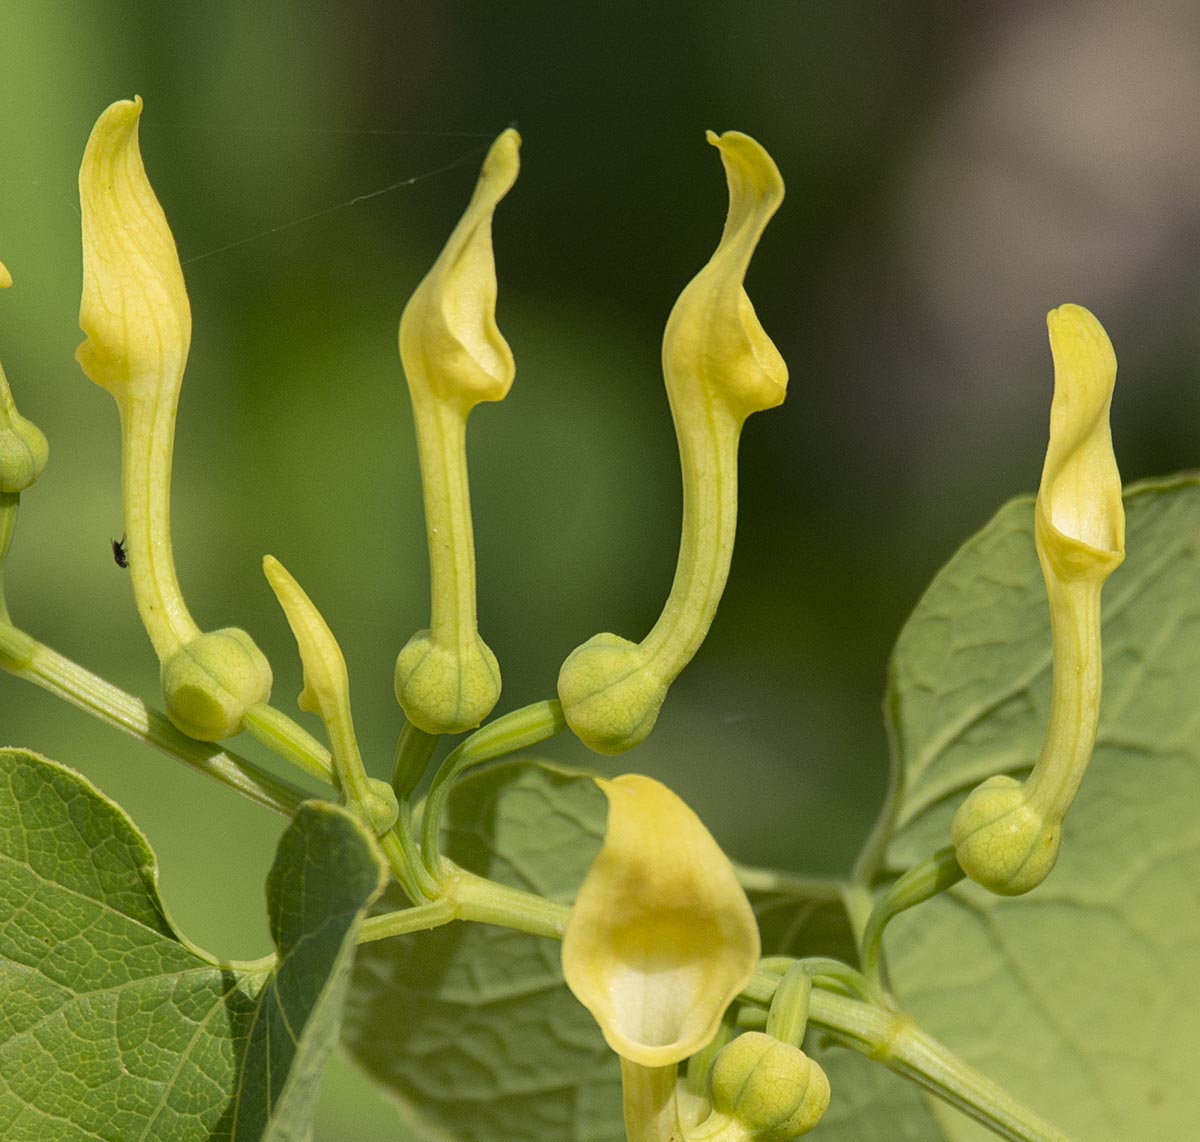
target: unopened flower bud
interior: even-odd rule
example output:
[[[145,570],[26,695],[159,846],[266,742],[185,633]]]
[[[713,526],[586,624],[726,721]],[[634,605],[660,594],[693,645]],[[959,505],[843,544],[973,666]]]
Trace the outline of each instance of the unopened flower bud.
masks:
[[[317,714],[323,721],[329,741],[335,776],[347,805],[362,816],[379,836],[391,828],[399,816],[398,800],[390,784],[366,775],[353,725],[350,703],[348,670],[340,646],[325,620],[305,591],[277,559],[269,555],[263,559],[264,573],[283,610],[297,643],[303,669],[303,688],[297,702],[301,709]]]
[[[759,1032],[746,1032],[724,1047],[715,1059],[710,1075],[711,1102],[715,1113],[735,1120],[745,1128],[746,1142],[783,1142],[810,1132],[822,1118],[830,1102],[830,1085],[824,1070],[799,1048]],[[703,1124],[698,1134],[703,1135]]]

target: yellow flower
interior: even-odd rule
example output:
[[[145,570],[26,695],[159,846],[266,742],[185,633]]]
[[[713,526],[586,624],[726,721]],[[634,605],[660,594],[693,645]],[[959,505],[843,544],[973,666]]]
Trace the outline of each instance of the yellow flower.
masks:
[[[79,325],[87,337],[75,354],[86,375],[114,396],[122,428],[122,491],[130,575],[140,617],[161,663],[161,678],[168,715],[181,731],[197,739],[215,741],[238,733],[246,711],[269,698],[272,677],[268,661],[246,632],[231,628],[202,634],[183,599],[173,560],[170,530],[170,481],[176,411],[191,337],[191,314],[178,254],[163,211],[148,180],[140,154],[137,131],[143,103],[137,99],[114,103],[101,114],[89,138],[79,175],[84,273]]]
[[[714,1036],[726,1008],[754,975],[761,949],[754,915],[729,861],[696,815],[669,789],[646,776],[628,775],[598,783],[610,802],[605,841],[580,890],[565,931],[562,952],[563,973],[570,990],[595,1017],[608,1044],[622,1059],[626,1120],[630,1138],[667,1139],[676,1128],[675,1079],[677,1063],[703,1048]]]
[[[1050,592],[1067,582],[1084,579],[1101,584],[1124,560],[1125,524],[1120,477],[1113,451],[1109,418],[1117,364],[1110,340],[1093,314],[1078,305],[1065,305],[1049,313],[1047,321],[1056,371],[1055,390],[1051,411],[1051,434],[1036,506],[1035,531],[1038,554]]]
[[[669,687],[697,651],[709,629],[726,582],[734,541],[737,510],[737,450],[743,422],[751,413],[781,404],[786,393],[787,367],[757,318],[742,285],[752,254],[783,197],[783,182],[773,160],[756,141],[739,132],[708,133],[708,141],[719,150],[728,182],[729,210],[722,237],[711,259],[682,292],[667,323],[662,354],[664,375],[680,452],[684,497],[682,532],[675,579],[659,620],[640,644],[609,633],[598,634],[571,653],[560,670],[558,689],[566,720],[575,734],[594,751],[614,755],[640,743],[650,733]]]
[[[500,671],[494,655],[477,631],[474,550],[465,450],[466,421],[476,403],[503,400],[516,373],[512,354],[495,321],[497,287],[491,232],[494,209],[514,183],[519,169],[519,135],[511,128],[500,135],[487,154],[473,198],[435,264],[406,305],[400,322],[399,349],[411,396],[420,458],[431,576],[431,615],[429,628],[416,632],[399,654],[395,669],[395,694],[409,721],[428,733],[456,733],[476,726],[491,712],[500,694]]]
[[[1093,751],[1101,699],[1100,594],[1106,580],[1125,558],[1125,524],[1120,478],[1112,448],[1109,413],[1117,366],[1111,343],[1096,318],[1084,308],[1066,304],[1047,315],[1055,373],[1050,439],[1035,509],[1035,542],[1049,601],[1053,651],[1053,679],[1049,722],[1041,754],[1024,784],[1009,775],[994,775],[972,792],[955,813],[951,833],[959,863],[969,878],[1002,895],[1017,895],[1038,886],[1052,870],[1059,851],[1062,822],[1076,794]]]

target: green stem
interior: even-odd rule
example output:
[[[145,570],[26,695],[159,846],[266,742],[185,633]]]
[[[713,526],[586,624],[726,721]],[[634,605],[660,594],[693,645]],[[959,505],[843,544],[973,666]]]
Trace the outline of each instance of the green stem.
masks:
[[[475,559],[465,441],[468,409],[455,402],[414,399],[412,403],[421,473],[429,555],[431,611],[430,628],[432,642],[455,651],[461,660],[471,653],[477,633],[476,616]]]
[[[0,663],[12,674],[31,682],[263,806],[290,818],[310,794],[231,752],[182,735],[165,716],[147,707],[145,703],[40,643],[15,627],[0,623]]]
[[[164,371],[163,381],[143,396],[117,397],[122,435],[122,497],[130,576],[139,615],[160,661],[166,661],[178,648],[200,634],[183,598],[173,559],[170,520],[170,486],[175,423],[183,363],[178,368]]]
[[[836,878],[804,876],[780,870],[760,868],[735,863],[734,868],[739,882],[746,891],[772,892],[800,896],[813,901],[840,903],[843,898],[845,882]]]
[[[359,937],[359,942],[382,939],[388,936],[427,929],[455,920],[474,921],[524,932],[536,936],[561,940],[570,911],[568,906],[481,877],[457,866],[448,860],[443,862],[444,878],[436,887],[437,896],[411,908],[367,919]],[[385,848],[390,838],[384,837]]]
[[[412,794],[423,776],[441,735],[430,734],[406,720],[397,741],[393,770],[392,785],[398,800],[402,802]]]
[[[260,703],[246,710],[242,727],[273,753],[332,787],[336,787],[330,752],[314,737],[287,715],[265,703]]]
[[[1070,1142],[1069,1137],[1008,1094],[1003,1088],[961,1060],[926,1032],[907,1015],[817,988],[812,991],[808,1022],[833,1035],[838,1041],[886,1066],[956,1108],[1010,1142]],[[769,1004],[781,977],[760,971],[742,994],[759,1003]]]
[[[556,735],[566,728],[559,700],[547,700],[524,707],[495,720],[468,737],[444,759],[435,777],[426,801],[421,823],[421,851],[426,868],[436,877],[440,876],[440,831],[447,800],[454,782],[467,768],[519,751]]]
[[[358,942],[362,944],[400,935],[429,930],[458,919],[453,902],[443,899],[421,904],[409,909],[401,910],[367,918],[359,930]]]
[[[399,804],[399,814],[394,829],[377,838],[391,869],[402,889],[414,905],[422,905],[437,898],[439,889],[438,885],[422,862],[412,834],[410,805],[402,799]]]
[[[803,965],[819,986],[836,987],[855,997],[868,1002],[874,1002],[874,994],[863,974],[840,960],[829,957],[806,957],[797,961],[791,957],[763,957],[760,963],[760,971],[782,977],[796,963]]]
[[[1048,577],[1053,658],[1052,685],[1049,722],[1040,756],[1026,782],[1027,804],[1042,816],[1061,822],[1079,789],[1093,752],[1101,702],[1102,674],[1101,621],[1100,597],[1102,584],[1090,581],[1064,583]]]
[[[459,918],[511,928],[534,935],[562,940],[571,907],[479,877],[445,860],[443,864],[442,898],[452,900]]]
[[[956,858],[954,846],[948,846],[908,870],[893,883],[878,901],[867,920],[862,936],[860,958],[865,976],[874,990],[882,998],[882,938],[887,924],[898,914],[938,895],[961,881],[965,875]]]
[[[661,1067],[646,1067],[621,1058],[621,1066],[624,1120],[627,1142],[675,1142],[682,1138],[677,1110],[677,1064]]]
[[[3,564],[7,554],[13,533],[20,498],[19,493],[0,492],[0,623],[8,624],[10,620],[6,602],[3,577]]]
[[[715,398],[691,375],[684,380],[670,378],[667,385],[680,453],[683,489],[683,518],[675,577],[661,615],[641,645],[644,668],[654,671],[668,686],[694,656],[711,626],[728,576],[737,522],[737,450],[744,417],[731,410],[722,399]]]

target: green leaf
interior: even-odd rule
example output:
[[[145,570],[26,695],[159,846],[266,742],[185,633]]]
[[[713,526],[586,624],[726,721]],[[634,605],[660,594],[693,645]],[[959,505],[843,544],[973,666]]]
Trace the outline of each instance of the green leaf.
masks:
[[[373,838],[351,814],[328,802],[306,801],[282,837],[266,885],[271,937],[277,952],[276,967],[260,995],[241,1069],[238,1096],[237,1136],[250,1139],[261,1137],[276,1142],[309,1136],[313,1108],[326,1063],[339,1034],[343,1004],[350,980],[357,930],[370,903],[378,896],[387,880]]]
[[[279,961],[223,966],[190,945],[174,931],[158,895],[156,862],[147,842],[123,812],[76,772],[23,750],[1,750],[0,755],[0,1000],[0,1136],[7,1140],[274,1139],[304,1138],[317,1084],[336,1032],[357,926],[382,884],[382,867],[373,841],[348,813],[322,802],[306,802],[283,835],[268,882],[268,912]]]
[[[896,919],[885,944],[892,984],[905,1005],[928,1030],[1060,1127],[1087,1142],[1176,1140],[1200,1135],[1194,1085],[1200,1061],[1200,683],[1200,484],[1183,477],[1127,490],[1128,559],[1104,591],[1104,703],[1095,755],[1066,825],[1059,863],[1045,884],[1024,898],[997,898],[969,883]],[[885,868],[902,869],[947,843],[952,811],[974,783],[995,772],[1024,773],[1039,754],[1051,684],[1047,606],[1032,539],[1032,501],[1009,503],[938,575],[900,636],[893,659],[889,699],[897,770],[895,796],[875,850]],[[935,1109],[944,1137],[960,1141],[991,1136],[953,1111]]]

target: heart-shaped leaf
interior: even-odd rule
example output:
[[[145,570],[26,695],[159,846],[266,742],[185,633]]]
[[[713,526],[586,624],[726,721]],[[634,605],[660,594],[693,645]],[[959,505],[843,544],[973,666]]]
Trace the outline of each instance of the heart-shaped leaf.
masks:
[[[1066,1131],[1089,1141],[1168,1142],[1200,1135],[1194,1078],[1200,1073],[1200,743],[1200,483],[1183,478],[1133,487],[1126,493],[1128,560],[1104,590],[1104,698],[1095,756],[1065,826],[1060,860],[1046,883],[1025,897],[999,899],[968,883],[900,917],[887,932],[886,947],[893,988],[921,1023],[954,1050]],[[948,843],[949,820],[958,802],[976,782],[997,771],[1020,775],[1037,757],[1046,723],[1051,668],[1047,608],[1032,538],[1033,501],[1009,503],[938,575],[903,630],[892,662],[890,697],[897,783],[878,851],[890,869],[904,868]],[[953,1111],[936,1108],[943,1134],[954,1142],[991,1136]]]
[[[268,914],[277,956],[255,964],[219,964],[176,934],[159,899],[155,861],[147,842],[124,813],[79,774],[25,750],[0,750],[0,1137],[13,1140],[180,1139],[306,1139],[318,1082],[337,1032],[358,924],[382,886],[383,870],[374,841],[350,814],[325,802],[305,802],[282,837],[268,881]]]

